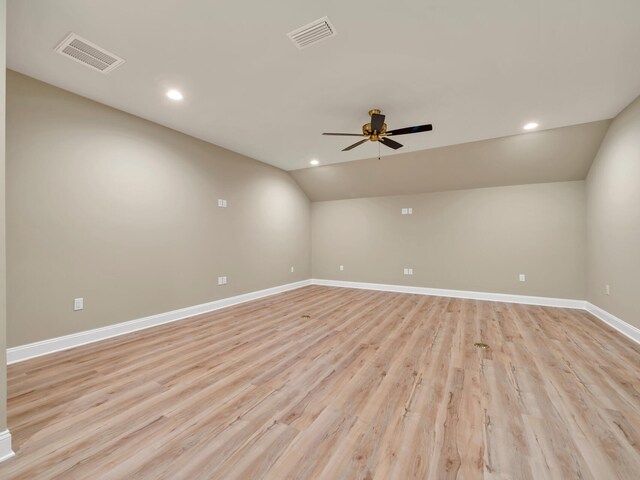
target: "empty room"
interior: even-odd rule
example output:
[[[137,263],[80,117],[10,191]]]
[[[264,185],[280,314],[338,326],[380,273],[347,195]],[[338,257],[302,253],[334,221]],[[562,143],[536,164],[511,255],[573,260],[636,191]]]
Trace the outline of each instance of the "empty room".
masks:
[[[0,479],[168,479],[271,480],[542,479],[637,480],[640,475],[640,4],[637,0],[404,0],[398,1],[0,0],[0,172],[0,349],[7,352],[0,362]]]

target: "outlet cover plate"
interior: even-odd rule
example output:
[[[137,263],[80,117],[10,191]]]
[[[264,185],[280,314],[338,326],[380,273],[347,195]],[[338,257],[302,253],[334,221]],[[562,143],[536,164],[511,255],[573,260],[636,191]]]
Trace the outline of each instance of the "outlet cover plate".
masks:
[[[83,305],[83,298],[75,298],[74,301],[74,311],[76,311],[83,310],[84,306]]]

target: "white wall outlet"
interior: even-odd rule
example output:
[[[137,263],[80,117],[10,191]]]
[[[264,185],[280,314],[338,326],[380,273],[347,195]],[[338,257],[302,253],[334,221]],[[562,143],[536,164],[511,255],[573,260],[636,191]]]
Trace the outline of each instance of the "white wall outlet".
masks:
[[[219,276],[218,279],[218,285],[223,285],[227,284],[227,277],[225,276]]]
[[[413,275],[413,269],[411,268],[404,268],[404,275]]]
[[[227,208],[227,200],[225,199],[218,199],[218,207],[223,208]]]
[[[344,265],[340,265],[339,268],[340,271],[344,271]]]
[[[526,275],[524,274],[520,274],[519,277],[519,281],[521,282],[525,282],[526,280]]]
[[[402,208],[401,211],[402,215],[411,215],[413,212],[411,207],[407,207],[409,208]]]
[[[74,301],[74,308],[73,306],[74,311],[84,310],[83,309],[83,302],[84,304],[83,298],[75,298]]]
[[[610,295],[610,285],[608,284],[606,285],[605,286],[605,293],[606,295]]]
[[[294,266],[291,266],[290,270],[292,274],[293,272],[294,274]]]

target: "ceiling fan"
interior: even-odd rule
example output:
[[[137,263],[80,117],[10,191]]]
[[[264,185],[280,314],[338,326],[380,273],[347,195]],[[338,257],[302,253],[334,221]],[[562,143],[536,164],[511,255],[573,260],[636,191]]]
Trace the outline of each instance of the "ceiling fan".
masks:
[[[371,118],[371,122],[362,126],[362,134],[340,133],[323,133],[323,135],[367,137],[343,149],[342,151],[348,151],[368,141],[377,141],[393,149],[400,149],[403,145],[388,137],[394,136],[424,132],[429,131],[433,129],[431,124],[422,125],[391,130],[387,130],[387,124],[384,123],[385,117],[379,109],[374,109],[368,112]]]

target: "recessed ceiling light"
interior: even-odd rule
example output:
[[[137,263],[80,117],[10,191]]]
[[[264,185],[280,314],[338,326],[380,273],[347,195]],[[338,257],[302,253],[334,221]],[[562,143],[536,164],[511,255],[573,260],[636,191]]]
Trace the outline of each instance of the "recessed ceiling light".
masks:
[[[310,161],[310,164],[314,166],[320,165],[319,164],[319,160],[315,159],[314,159]]]
[[[178,101],[183,99],[183,96],[181,92],[175,89],[170,89],[166,94],[169,99]]]
[[[531,122],[524,125],[523,129],[526,130],[532,130],[537,128],[539,123]]]

